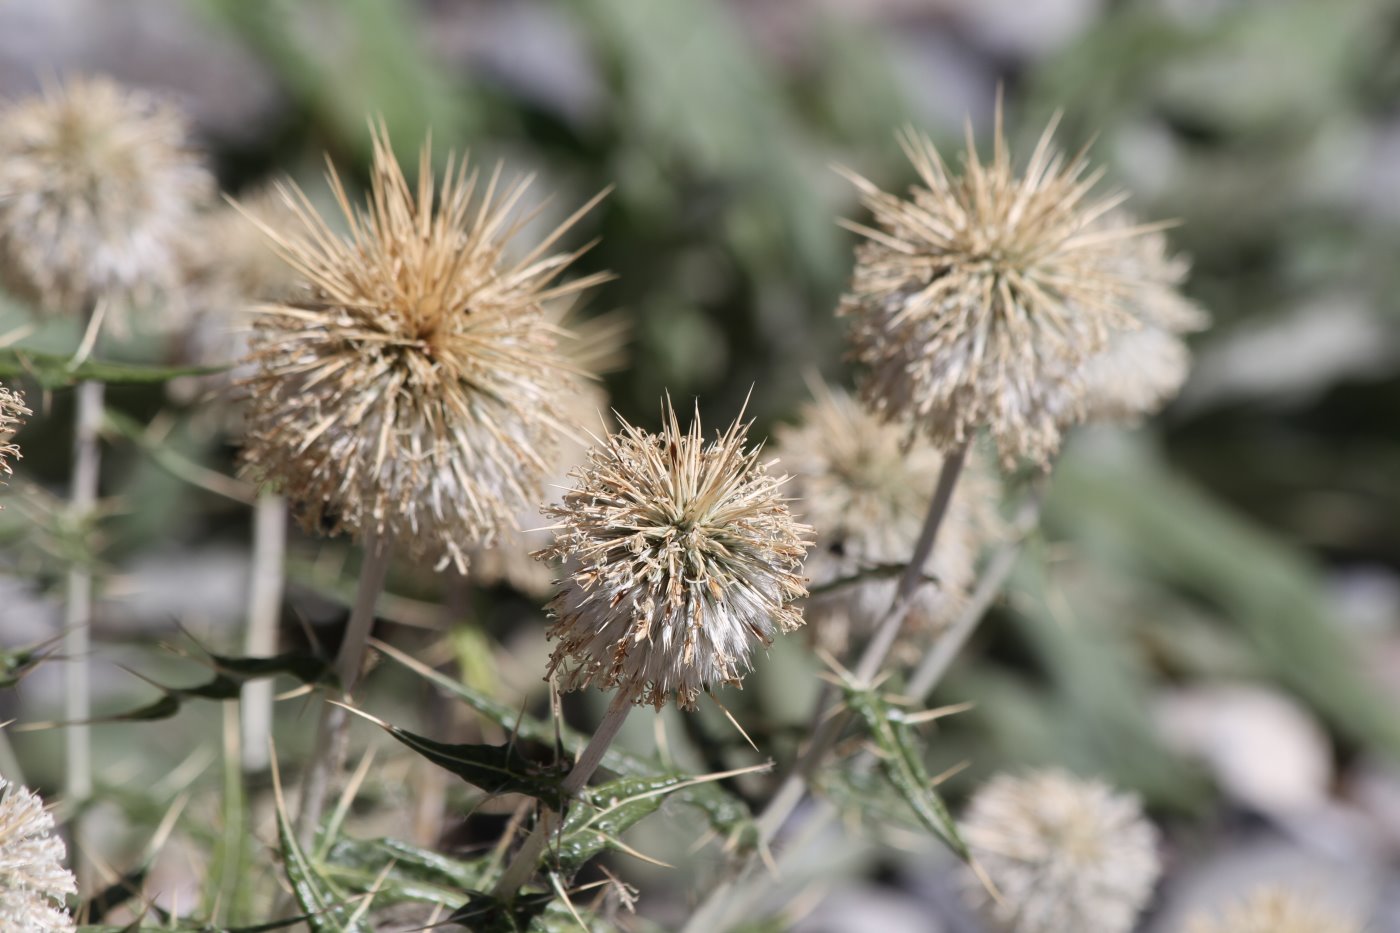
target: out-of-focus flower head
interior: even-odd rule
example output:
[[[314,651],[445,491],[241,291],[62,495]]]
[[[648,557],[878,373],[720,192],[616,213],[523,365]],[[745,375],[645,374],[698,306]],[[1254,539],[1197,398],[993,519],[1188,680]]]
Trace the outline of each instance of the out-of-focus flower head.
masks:
[[[595,202],[591,202],[517,260],[506,259],[506,246],[528,218],[514,215],[529,180],[503,184],[498,170],[486,179],[464,162],[448,168],[438,192],[424,146],[416,188],[409,185],[381,126],[374,131],[371,188],[365,208],[355,209],[333,169],[328,177],[349,232],[337,235],[297,188],[285,188],[285,198],[297,221],[291,228],[263,228],[301,283],[297,293],[262,307],[251,336],[250,375],[241,381],[248,398],[244,472],[281,488],[309,529],[360,536],[367,531],[393,539],[417,556],[465,570],[470,549],[491,544],[538,495],[563,423],[564,400],[577,391],[580,378],[560,349],[561,331],[546,317],[547,302],[572,295],[605,277],[598,274],[558,285],[554,281],[579,254],[549,254],[554,242]]]
[[[181,268],[178,253],[198,206],[212,195],[214,183],[190,143],[186,122],[177,111],[153,97],[102,78],[76,78],[35,97],[10,104],[0,110],[0,274],[10,289],[48,310],[74,314],[89,313],[99,301],[108,301],[110,320],[119,330],[125,326],[123,311],[130,304],[162,297],[177,305]]]
[[[1229,908],[1217,917],[1196,916],[1188,924],[1186,933],[1360,933],[1362,927],[1353,920],[1341,916],[1285,890],[1265,887]]]
[[[1129,933],[1150,896],[1160,872],[1155,828],[1145,819],[1136,797],[1118,793],[1100,781],[1081,779],[1060,770],[1046,770],[1021,776],[999,775],[976,791],[962,824],[963,838],[1000,895],[1000,901],[988,905],[991,915],[1017,933]]]
[[[660,434],[652,434],[625,422],[590,452],[588,462],[576,471],[577,485],[544,513],[558,521],[557,539],[540,557],[563,559],[572,568],[549,607],[554,621],[549,634],[558,641],[549,666],[567,690],[595,684],[627,692],[636,703],[660,707],[673,698],[680,708],[693,708],[700,692],[721,684],[739,684],[755,641],[767,645],[777,633],[790,631],[803,623],[796,601],[807,594],[800,571],[810,529],[794,520],[781,493],[782,478],[769,474],[757,447],[745,448],[747,424],[739,420],[709,442],[702,435],[698,414],[685,432],[668,401]]]
[[[815,529],[816,541],[804,567],[814,589],[865,575],[865,579],[810,598],[804,612],[818,644],[837,657],[844,655],[850,635],[866,633],[891,606],[896,588],[896,573],[886,571],[903,567],[912,556],[943,462],[943,455],[923,437],[878,417],[841,389],[818,382],[812,385],[814,400],[803,407],[798,424],[780,426],[775,433],[780,465],[792,478],[787,488],[795,515]],[[995,481],[975,464],[969,465],[955,491],[926,571],[936,582],[918,589],[903,631],[923,640],[958,610],[972,581],[977,554],[995,527]]]

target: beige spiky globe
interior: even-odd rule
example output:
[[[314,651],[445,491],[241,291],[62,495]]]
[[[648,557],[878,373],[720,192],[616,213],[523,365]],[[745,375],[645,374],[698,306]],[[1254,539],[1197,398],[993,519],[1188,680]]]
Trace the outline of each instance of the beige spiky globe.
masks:
[[[783,478],[770,474],[757,447],[746,447],[747,424],[739,420],[710,441],[703,436],[698,414],[684,432],[668,401],[661,432],[653,434],[625,422],[591,450],[587,463],[575,472],[576,486],[544,512],[558,522],[556,542],[539,556],[560,559],[572,568],[549,607],[553,622],[548,636],[558,641],[549,668],[567,690],[595,685],[624,692],[637,703],[661,707],[673,699],[680,708],[693,708],[700,694],[714,686],[740,683],[753,648],[803,624],[796,602],[806,594],[801,568],[810,529],[794,520],[781,493]]]
[[[75,879],[65,866],[65,845],[53,832],[54,820],[37,795],[0,777],[0,922],[6,930],[57,933],[74,930],[75,924],[64,903],[67,896],[77,892]]]
[[[177,111],[152,95],[125,88],[105,78],[76,78],[37,96],[0,108],[0,273],[7,287],[45,309],[72,314],[89,313],[100,299],[110,303],[108,320],[122,328],[125,306],[163,294],[167,298],[179,289],[179,250],[199,206],[213,194],[214,182],[191,145],[187,123]]]
[[[582,290],[603,276],[553,284],[576,255],[547,252],[575,216],[519,259],[507,259],[506,247],[522,223],[513,214],[529,182],[501,183],[498,172],[485,178],[464,162],[449,168],[438,191],[424,147],[417,186],[410,187],[381,127],[374,132],[371,188],[365,208],[353,207],[334,170],[329,177],[349,232],[338,235],[296,188],[284,191],[295,225],[263,229],[301,282],[300,292],[258,309],[243,387],[249,400],[243,468],[251,477],[281,488],[311,530],[394,540],[415,556],[465,570],[471,549],[489,545],[528,505],[536,502],[562,422],[562,401],[575,391],[579,375],[559,347],[560,331],[546,316],[545,303]]]
[[[1020,173],[1015,169],[998,114],[990,161],[982,163],[969,133],[961,172],[950,168],[929,139],[909,130],[900,139],[921,180],[904,199],[888,193],[854,173],[848,173],[873,217],[873,225],[850,225],[863,237],[851,283],[839,312],[851,318],[852,355],[867,368],[862,396],[888,418],[917,424],[940,449],[964,446],[977,430],[987,430],[1008,466],[1026,459],[1044,466],[1059,447],[1063,426],[1083,416],[1081,365],[1103,349],[1114,332],[1136,327],[1140,310],[1133,281],[1124,271],[1124,244],[1153,227],[1107,227],[1100,221],[1123,197],[1091,195],[1100,173],[1092,171],[1083,155],[1065,158],[1052,143],[1054,123],[1047,127]]]

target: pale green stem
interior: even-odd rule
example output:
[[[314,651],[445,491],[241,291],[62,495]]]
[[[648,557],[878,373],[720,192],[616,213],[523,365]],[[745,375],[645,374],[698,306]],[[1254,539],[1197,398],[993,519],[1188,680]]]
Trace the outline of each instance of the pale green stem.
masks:
[[[276,653],[277,633],[284,582],[284,563],[287,515],[285,498],[277,494],[263,491],[257,498],[254,511],[252,555],[249,580],[249,600],[244,652],[251,657],[267,657]],[[242,768],[249,772],[259,772],[269,765],[268,738],[271,734],[273,715],[273,680],[266,678],[252,681],[244,685],[241,692]]]
[[[335,671],[342,691],[347,697],[358,681],[375,615],[375,606],[386,582],[393,542],[388,536],[380,537],[371,530],[364,537],[364,556],[355,600],[335,665]],[[324,808],[331,776],[341,769],[345,758],[348,736],[348,713],[343,707],[327,702],[322,706],[311,765],[303,780],[297,827],[298,841],[304,851],[311,853]]]

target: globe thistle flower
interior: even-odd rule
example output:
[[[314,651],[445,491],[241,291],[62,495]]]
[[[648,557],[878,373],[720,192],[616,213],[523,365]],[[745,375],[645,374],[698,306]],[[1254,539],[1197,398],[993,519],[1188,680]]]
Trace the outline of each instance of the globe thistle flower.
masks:
[[[1360,933],[1361,927],[1355,921],[1344,918],[1281,889],[1267,888],[1256,891],[1247,898],[1228,909],[1216,919],[1210,919],[1203,915],[1193,918],[1187,926],[1187,933]]]
[[[899,141],[921,177],[905,199],[886,193],[855,173],[848,173],[874,217],[875,226],[850,225],[866,239],[859,247],[851,286],[839,310],[852,318],[853,356],[869,368],[863,388],[864,399],[889,419],[913,421],[943,450],[964,445],[976,430],[986,427],[1008,466],[1024,458],[1045,465],[1060,443],[1063,410],[1075,411],[1083,390],[1077,367],[1105,347],[1112,332],[1133,326],[1137,310],[1122,269],[1123,242],[1151,228],[1107,228],[1097,222],[1123,199],[1119,195],[1090,196],[1101,172],[1091,172],[1082,154],[1066,159],[1052,144],[1053,122],[1044,131],[1021,175],[1014,170],[998,115],[990,162],[982,163],[969,134],[962,174],[952,174],[931,141],[908,130]]]
[[[1179,392],[1189,370],[1190,352],[1180,335],[1205,328],[1209,316],[1177,290],[1187,274],[1188,264],[1182,257],[1168,255],[1165,235],[1157,230],[1119,240],[1118,274],[1130,287],[1123,300],[1133,310],[1133,326],[1112,331],[1104,348],[1084,361],[1078,368],[1077,393],[1062,392],[1059,419],[1065,427],[1079,421],[1135,421],[1158,410]],[[1106,230],[1132,229],[1134,221],[1121,212],[1113,212],[1104,225]]]
[[[881,420],[844,391],[818,382],[812,386],[814,400],[803,407],[798,424],[776,429],[777,453],[782,468],[792,476],[788,489],[795,515],[815,529],[816,541],[804,568],[815,589],[882,567],[907,564],[913,554],[943,461],[942,453],[907,428]],[[927,570],[937,584],[920,588],[901,632],[921,642],[956,613],[973,581],[976,556],[994,528],[995,483],[973,464],[957,486]],[[809,599],[804,612],[817,643],[836,656],[844,655],[850,635],[866,635],[895,599],[896,579],[878,575]]]
[[[691,710],[701,691],[720,684],[740,684],[754,640],[768,646],[776,633],[791,631],[803,623],[796,601],[807,594],[800,571],[810,529],[794,520],[779,490],[786,477],[770,475],[757,447],[745,448],[747,424],[738,420],[708,443],[702,435],[698,414],[685,433],[668,401],[662,431],[654,435],[625,422],[590,452],[588,462],[576,471],[577,484],[557,506],[546,507],[545,514],[558,520],[556,542],[539,556],[571,561],[574,568],[549,606],[554,622],[548,635],[559,640],[550,662],[550,674],[560,673],[565,690],[593,684],[622,691],[637,703],[661,707],[673,697],[678,707]]]
[[[175,110],[148,95],[100,78],[75,79],[40,96],[11,104],[0,113],[0,274],[12,290],[45,309],[65,313],[86,313],[100,299],[111,299],[116,313],[125,305],[179,287],[178,249],[198,204],[213,192],[213,181],[189,143],[186,122]],[[119,328],[125,325],[120,312],[108,318]]]
[[[534,553],[548,546],[553,538],[550,528],[540,526],[538,505],[519,517],[518,527],[503,529],[493,546],[474,549],[470,555],[472,582],[487,586],[502,582],[529,596],[547,597],[560,568],[534,558]],[[622,368],[626,357],[624,347],[631,333],[625,321],[613,314],[605,314],[585,321],[567,324],[567,336],[561,343],[561,350],[577,370],[601,376]],[[588,382],[562,400],[565,423],[587,430],[611,431],[607,393],[600,383]],[[551,481],[546,484],[550,504],[558,504],[569,485],[568,475],[588,458],[588,443],[573,434],[561,436],[550,467]]]
[[[973,854],[1002,897],[991,909],[997,920],[1020,933],[1128,933],[1149,898],[1160,871],[1156,848],[1157,834],[1133,796],[1116,793],[1100,781],[1082,779],[1055,769],[1022,776],[997,775],[974,795],[962,825],[963,834]]]
[[[0,475],[8,476],[12,474],[11,459],[20,459],[19,447],[11,442],[17,430],[24,422],[24,417],[33,413],[25,406],[23,395],[0,385]]]
[[[403,544],[416,556],[466,569],[469,548],[490,545],[528,503],[536,500],[561,423],[561,401],[576,389],[575,374],[558,346],[561,331],[546,318],[545,303],[583,290],[603,276],[550,285],[578,254],[545,255],[551,246],[594,200],[517,261],[506,260],[505,249],[524,221],[511,219],[529,180],[502,186],[498,170],[482,187],[479,172],[451,164],[437,193],[426,146],[421,153],[417,188],[410,188],[381,128],[374,131],[371,190],[365,208],[354,209],[334,169],[328,176],[349,232],[339,237],[295,187],[284,192],[297,224],[264,231],[301,281],[299,293],[262,307],[250,338],[247,430],[243,461],[245,474],[280,487],[309,529],[360,536],[368,530]]]
[[[73,875],[64,867],[65,847],[61,839],[53,833],[53,819],[37,795],[0,777],[0,917],[4,918],[7,929],[54,933],[75,929],[75,924],[64,905],[64,897],[77,891]]]

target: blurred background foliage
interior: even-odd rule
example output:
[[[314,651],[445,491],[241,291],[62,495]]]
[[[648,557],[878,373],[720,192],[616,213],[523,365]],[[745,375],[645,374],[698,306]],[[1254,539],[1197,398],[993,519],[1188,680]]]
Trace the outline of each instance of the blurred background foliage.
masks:
[[[1194,260],[1188,290],[1216,319],[1195,341],[1196,371],[1180,401],[1143,428],[1077,436],[1052,484],[1048,517],[1003,602],[937,697],[978,704],[930,737],[932,772],[966,760],[952,795],[999,768],[1057,761],[1137,789],[1169,824],[1183,864],[1157,917],[1163,925],[1206,869],[1262,837],[1319,842],[1330,863],[1365,862],[1348,876],[1382,925],[1400,894],[1387,865],[1400,850],[1400,268],[1400,7],[1392,0],[824,0],[261,0],[11,0],[0,5],[0,94],[21,96],[50,75],[94,71],[164,92],[189,109],[225,190],[238,197],[287,175],[323,198],[322,152],[358,183],[368,162],[367,114],[382,114],[401,155],[411,156],[429,130],[439,161],[452,149],[536,175],[547,223],[608,185],[616,188],[572,239],[598,241],[576,269],[617,273],[586,300],[582,316],[617,310],[631,326],[628,363],[605,378],[613,407],[633,422],[655,425],[662,393],[698,402],[708,424],[728,421],[750,393],[759,436],[797,411],[811,371],[850,384],[834,309],[851,264],[852,239],[835,220],[861,217],[837,163],[897,190],[912,180],[892,133],[909,122],[954,152],[966,121],[986,140],[998,86],[1004,88],[1009,132],[1024,147],[1058,111],[1064,147],[1087,145],[1141,216],[1179,218],[1171,242]],[[177,623],[220,651],[239,645],[249,517],[244,490],[217,480],[232,472],[237,439],[220,396],[178,384],[117,387],[103,482],[110,504],[95,554],[107,575],[99,638],[99,709],[130,709],[153,698],[118,662],[169,683],[200,674],[153,642],[180,639]],[[544,649],[538,599],[501,586],[470,587],[406,566],[395,568],[380,635],[509,704],[540,703]],[[0,514],[0,636],[9,650],[55,633],[62,566],[83,549],[50,499],[66,486],[71,392],[39,390],[23,378],[37,414],[20,438],[26,454]],[[219,786],[218,706],[206,703],[155,729],[136,722],[98,729],[99,779],[114,810],[102,845],[117,871],[126,868],[186,786]],[[793,638],[726,702],[764,750],[783,761],[804,731],[818,665]],[[293,540],[283,641],[336,637],[355,559],[342,541]],[[365,705],[387,720],[465,742],[485,728],[394,669],[374,675]],[[756,761],[717,713],[661,717],[678,757],[714,769]],[[103,347],[104,358],[182,366],[209,337],[139,331]],[[71,322],[37,319],[11,300],[0,312],[0,333],[19,346],[67,354],[79,340]],[[0,699],[0,719],[40,720],[55,715],[59,664],[46,664]],[[843,882],[851,899],[874,877],[887,898],[941,899],[887,851]],[[12,737],[28,780],[54,787],[62,765],[54,732]],[[366,798],[407,808],[434,779],[404,764],[369,782]],[[688,879],[644,867],[642,912],[675,918]],[[296,701],[281,704],[279,740],[292,749],[312,719]],[[689,845],[642,826],[637,847],[661,856]],[[1260,791],[1293,755],[1308,759],[1289,788]],[[1221,686],[1251,690],[1279,715],[1259,714]],[[1210,731],[1238,714],[1251,746]],[[464,839],[415,827],[419,842],[468,845]],[[637,718],[625,735],[644,748],[654,740]],[[761,795],[760,778],[735,789]]]

